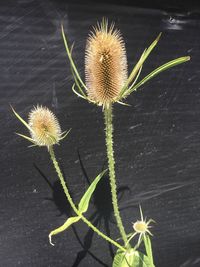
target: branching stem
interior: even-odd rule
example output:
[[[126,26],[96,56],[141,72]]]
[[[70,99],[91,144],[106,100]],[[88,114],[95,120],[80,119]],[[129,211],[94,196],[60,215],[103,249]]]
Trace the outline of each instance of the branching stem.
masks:
[[[49,149],[50,156],[60,181],[65,194],[73,210],[77,215],[81,217],[81,218],[88,226],[89,227],[100,236],[118,248],[123,251],[126,251],[126,249],[120,245],[120,244],[113,240],[109,237],[103,233],[98,229],[86,218],[82,215],[77,208],[74,203],[72,199],[66,184],[62,173],[60,169],[59,165],[56,159],[55,153],[52,146]]]

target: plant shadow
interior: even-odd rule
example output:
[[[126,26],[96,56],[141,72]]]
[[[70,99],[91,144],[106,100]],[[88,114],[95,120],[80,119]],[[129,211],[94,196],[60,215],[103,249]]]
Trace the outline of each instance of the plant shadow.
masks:
[[[50,198],[45,198],[46,200],[53,201],[56,206],[57,207],[59,212],[58,216],[61,216],[65,214],[65,215],[70,216],[72,212],[71,207],[65,195],[62,187],[59,180],[57,180],[51,184],[51,183],[47,177],[41,169],[35,164],[34,165],[35,168],[41,176],[45,181],[50,188],[52,192],[52,197]],[[70,193],[71,195],[71,192]]]
[[[106,235],[111,236],[110,224],[115,224],[113,216],[112,198],[108,173],[106,173],[101,179],[97,185],[92,198],[91,204],[93,204],[93,210],[94,210],[89,219],[95,227],[100,228],[102,225]],[[53,201],[59,211],[58,216],[65,215],[68,217],[72,216],[72,210],[68,201],[65,195],[59,180],[56,180],[52,185],[46,176],[37,165],[34,165],[35,168],[46,182],[50,188],[52,192],[52,198],[45,198],[50,201]],[[71,225],[76,238],[82,248],[82,250],[78,252],[73,264],[72,263],[72,267],[78,267],[87,255],[89,255],[97,262],[102,266],[108,267],[109,265],[104,262],[100,259],[93,253],[90,251],[94,235],[94,231],[90,228],[88,230],[82,241],[75,225]],[[90,179],[88,175],[85,167],[81,158],[79,151],[78,152],[78,156],[82,172],[89,186],[92,179]],[[120,186],[117,192],[119,201],[121,200],[125,191],[130,190],[128,186]],[[108,242],[108,250],[112,260],[114,256],[114,251],[112,245]],[[66,177],[63,168],[61,167],[64,178]],[[104,168],[105,169],[103,163],[102,172]]]

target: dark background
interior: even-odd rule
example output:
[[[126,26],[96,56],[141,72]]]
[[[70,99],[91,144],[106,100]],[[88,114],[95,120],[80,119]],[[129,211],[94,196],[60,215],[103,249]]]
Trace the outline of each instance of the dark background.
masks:
[[[129,68],[135,64],[145,47],[153,41],[159,32],[163,32],[160,42],[145,64],[141,77],[165,62],[181,56],[190,55],[191,61],[167,71],[148,83],[126,100],[132,107],[127,107],[116,104],[114,111],[116,167],[119,188],[120,208],[127,233],[132,231],[132,222],[139,218],[138,203],[142,205],[144,215],[157,221],[152,230],[155,261],[157,267],[200,267],[200,138],[199,134],[200,124],[199,44],[200,38],[200,14],[197,2],[187,1],[134,1],[134,3],[109,1],[100,2],[19,0],[19,1],[0,1],[0,109],[1,127],[0,228],[0,266],[47,267],[80,266],[111,266],[113,251],[106,242],[94,234],[81,222],[54,238],[55,248],[48,243],[48,235],[51,230],[63,224],[69,214],[70,210],[61,190],[47,152],[44,148],[27,148],[28,143],[14,134],[14,132],[28,133],[11,112],[9,104],[12,104],[19,114],[25,119],[33,105],[41,104],[47,106],[55,112],[61,124],[63,130],[72,128],[70,135],[61,145],[55,148],[74,199],[77,203],[92,180],[105,166],[106,160],[102,109],[76,97],[70,89],[73,83],[60,31],[60,24],[63,23],[70,42],[75,41],[74,57],[80,71],[84,76],[84,56],[85,42],[92,25],[105,16],[114,21],[123,34],[126,44]],[[104,177],[97,190],[87,215],[103,232],[110,232],[114,239],[119,236],[112,214],[109,196],[108,178]]]

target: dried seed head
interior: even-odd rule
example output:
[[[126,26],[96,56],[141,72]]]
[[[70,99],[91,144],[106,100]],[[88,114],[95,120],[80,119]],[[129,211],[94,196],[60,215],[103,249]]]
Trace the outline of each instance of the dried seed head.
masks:
[[[40,106],[38,106],[31,110],[29,114],[29,123],[28,123],[31,130],[30,133],[32,138],[36,145],[41,146],[45,146],[49,147],[53,145],[58,143],[61,137],[61,129],[57,119],[55,116],[48,108]]]
[[[114,29],[114,25],[111,25],[109,29],[107,23],[104,19],[101,24],[94,28],[94,32],[91,33],[87,41],[86,48],[85,64],[86,84],[88,91],[88,96],[91,100],[100,105],[104,106],[116,101],[119,97],[120,92],[127,79],[127,60],[124,42],[119,31]]]

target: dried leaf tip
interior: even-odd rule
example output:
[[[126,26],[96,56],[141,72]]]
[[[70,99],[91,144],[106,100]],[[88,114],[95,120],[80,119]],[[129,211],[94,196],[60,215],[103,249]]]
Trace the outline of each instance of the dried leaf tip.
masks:
[[[85,64],[86,87],[87,89],[88,98],[99,105],[107,106],[110,104],[119,100],[121,90],[125,83],[127,79],[128,74],[127,67],[127,60],[125,47],[123,39],[121,35],[120,31],[114,28],[114,24],[108,25],[108,21],[104,18],[101,23],[94,27],[88,38],[86,45]]]

